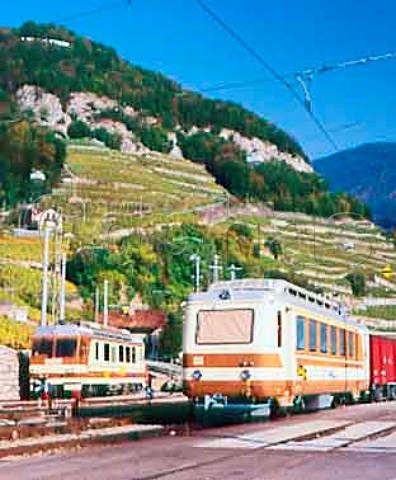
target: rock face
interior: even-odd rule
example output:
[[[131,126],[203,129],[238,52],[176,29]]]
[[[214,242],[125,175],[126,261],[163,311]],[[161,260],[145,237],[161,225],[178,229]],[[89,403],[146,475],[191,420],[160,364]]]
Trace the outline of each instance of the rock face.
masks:
[[[64,109],[58,97],[39,88],[31,85],[25,85],[17,91],[17,100],[22,111],[30,110],[34,116],[35,121],[65,135],[71,122],[75,118],[88,124],[91,129],[103,128],[112,133],[117,133],[122,138],[121,151],[125,153],[144,154],[151,152],[136,137],[133,131],[129,130],[123,122],[116,119],[105,118],[104,112],[108,111],[119,112],[126,116],[133,118],[139,116],[141,121],[148,125],[154,125],[160,121],[156,118],[144,115],[130,106],[122,106],[112,99],[89,92],[73,92],[68,100]],[[225,139],[231,140],[235,143],[246,153],[248,162],[255,164],[264,162],[283,161],[299,172],[313,172],[312,166],[299,156],[280,151],[276,145],[264,141],[258,138],[248,138],[233,130],[223,128],[219,135]],[[177,134],[173,131],[169,131],[168,138],[174,143],[170,154],[177,158],[183,158],[183,153],[177,142]],[[201,131],[210,132],[210,127],[199,128],[193,125],[186,135],[192,135]]]
[[[33,114],[35,121],[54,130],[58,131],[66,135],[67,129],[72,120],[69,115],[63,111],[62,105],[58,97],[50,93],[45,92],[42,88],[30,85],[25,85],[17,91],[16,95],[21,111],[29,111]]]
[[[283,161],[299,172],[311,173],[314,171],[311,165],[306,162],[302,157],[280,151],[276,145],[266,142],[256,137],[248,138],[233,130],[227,129],[222,129],[219,135],[223,138],[231,140],[239,146],[247,155],[247,159],[249,163],[259,163],[275,161]]]
[[[73,92],[67,104],[67,110],[70,115],[75,115],[80,120],[84,121],[89,124],[94,121],[95,114],[98,114],[102,111],[115,109],[117,107],[117,103],[113,100],[106,97],[101,97],[89,92]]]
[[[19,400],[19,367],[18,352],[7,347],[0,345],[0,400]]]
[[[121,146],[121,151],[124,153],[134,153],[141,154],[150,152],[150,150],[140,142],[136,140],[132,132],[130,132],[122,122],[106,119],[102,119],[98,121],[94,121],[90,123],[91,128],[103,128],[111,133],[115,133],[121,136],[122,141]]]
[[[183,154],[181,148],[178,146],[177,141],[177,136],[175,132],[169,132],[168,135],[168,139],[172,142],[173,146],[171,152],[170,150],[170,155],[176,158],[183,158]]]

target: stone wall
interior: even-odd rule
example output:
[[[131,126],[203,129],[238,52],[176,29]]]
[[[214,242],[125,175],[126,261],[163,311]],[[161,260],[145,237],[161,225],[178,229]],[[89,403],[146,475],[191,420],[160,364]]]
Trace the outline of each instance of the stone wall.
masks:
[[[18,352],[10,348],[0,345],[0,401],[5,400],[19,400],[19,365]]]

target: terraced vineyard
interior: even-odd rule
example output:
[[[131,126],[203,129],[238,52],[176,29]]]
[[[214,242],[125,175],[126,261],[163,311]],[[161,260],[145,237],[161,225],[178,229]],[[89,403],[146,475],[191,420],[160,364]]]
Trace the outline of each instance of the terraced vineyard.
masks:
[[[177,214],[177,220],[194,220],[194,208],[202,208],[215,202],[224,201],[225,192],[206,171],[204,167],[184,159],[179,159],[166,155],[155,153],[144,155],[127,155],[101,147],[78,145],[71,144],[68,150],[68,168],[69,174],[57,188],[51,201],[62,207],[67,228],[68,217],[79,232],[90,231],[95,227],[95,232],[106,231],[116,228],[153,225],[160,223],[166,223]]]
[[[267,256],[271,255],[265,245],[274,238],[282,245],[282,253],[272,267],[304,278],[312,284],[323,288],[325,292],[343,297],[352,295],[350,284],[345,278],[348,274],[359,272],[365,275],[366,279],[367,295],[387,298],[396,296],[396,277],[387,280],[382,277],[381,272],[383,268],[389,266],[396,272],[396,251],[393,243],[384,236],[382,232],[370,223],[343,219],[343,221],[325,221],[307,217],[302,221],[296,218],[296,214],[284,214],[278,215],[274,214],[268,218],[238,215],[233,222],[249,225],[254,244],[261,244],[262,253]]]
[[[294,213],[277,213],[264,206],[238,203],[226,204],[226,193],[202,167],[189,161],[160,154],[140,155],[128,155],[91,145],[69,145],[66,174],[51,197],[45,200],[46,205],[63,208],[64,233],[69,233],[71,254],[87,244],[100,243],[105,246],[110,242],[134,232],[150,233],[175,224],[186,223],[199,225],[205,235],[216,243],[218,252],[222,253],[223,273],[229,275],[227,268],[232,263],[243,266],[240,276],[261,276],[270,271],[282,272],[321,288],[327,294],[343,300],[351,299],[351,287],[346,275],[357,272],[364,274],[366,281],[366,299],[354,299],[349,305],[363,316],[361,302],[375,296],[379,303],[396,300],[396,277],[385,280],[381,275],[381,270],[389,265],[396,272],[396,252],[393,242],[386,238],[381,230],[369,222],[342,218],[325,220]],[[39,313],[42,244],[41,239],[6,237],[0,238],[0,298],[12,298],[17,304],[29,306],[31,319],[38,319]],[[394,308],[366,310],[367,316],[374,317],[382,312],[386,322],[392,321]],[[275,260],[269,244],[275,238],[281,244],[281,252]],[[69,300],[77,297],[76,285],[68,284]],[[210,275],[208,261],[202,272],[207,279]],[[73,314],[69,303],[69,316]]]
[[[0,237],[0,300],[10,300],[17,305],[22,306],[27,306],[29,309],[29,318],[34,321],[38,321],[40,317],[41,275],[43,247],[41,238],[21,238],[3,234]],[[76,298],[77,294],[76,286],[69,282],[66,282],[67,299]],[[53,257],[54,249],[53,240],[50,243],[50,258]]]

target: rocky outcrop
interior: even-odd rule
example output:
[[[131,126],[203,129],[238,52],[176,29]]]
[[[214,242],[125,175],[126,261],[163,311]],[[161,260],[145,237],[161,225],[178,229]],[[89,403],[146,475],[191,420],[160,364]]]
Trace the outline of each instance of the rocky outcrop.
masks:
[[[150,152],[150,149],[144,146],[141,142],[137,141],[132,132],[130,132],[122,122],[106,119],[102,119],[98,121],[94,121],[90,123],[91,128],[101,128],[105,129],[111,133],[119,134],[122,140],[121,147],[121,151],[124,153],[134,153],[141,154]]]
[[[120,112],[125,115],[135,119],[138,115],[146,125],[153,125],[159,122],[158,118],[148,116],[142,116],[142,113],[130,106],[122,106],[112,99],[89,92],[73,92],[70,97],[64,109],[58,97],[39,88],[31,85],[25,85],[17,91],[17,100],[22,111],[31,111],[36,121],[66,135],[68,126],[74,118],[87,123],[91,129],[103,128],[112,133],[117,133],[121,138],[121,151],[125,153],[142,154],[150,153],[150,150],[137,139],[133,131],[129,130],[123,122],[106,118],[103,112],[110,111]],[[219,135],[225,139],[231,140],[239,146],[246,154],[248,162],[253,164],[276,161],[283,161],[299,172],[313,172],[313,168],[302,157],[278,150],[277,146],[256,137],[250,138],[244,136],[234,130],[223,128]],[[176,158],[183,158],[183,153],[177,142],[177,134],[172,130],[167,136],[173,145],[170,155]],[[186,135],[191,135],[201,132],[211,132],[210,127],[199,128],[193,125]]]
[[[58,131],[66,135],[67,129],[71,121],[70,115],[63,111],[62,104],[57,96],[46,92],[42,88],[30,85],[25,85],[17,91],[16,96],[21,111],[27,114],[28,112],[33,116],[35,121],[56,131]]]
[[[183,158],[183,154],[181,148],[178,146],[177,141],[177,136],[175,132],[169,132],[168,135],[168,139],[172,142],[173,146],[170,152],[170,155],[176,158]]]
[[[117,102],[107,97],[99,96],[95,94],[87,92],[75,92],[70,95],[70,98],[67,104],[67,110],[69,114],[78,118],[78,119],[90,124],[95,120],[95,116],[99,114],[103,111],[116,109],[118,106]]]
[[[248,162],[251,163],[259,163],[275,161],[283,161],[296,170],[302,172],[312,173],[313,169],[311,165],[306,162],[302,157],[280,151],[276,145],[264,141],[256,137],[250,138],[244,136],[236,131],[228,129],[222,129],[219,135],[223,138],[231,140],[235,143],[246,153]]]

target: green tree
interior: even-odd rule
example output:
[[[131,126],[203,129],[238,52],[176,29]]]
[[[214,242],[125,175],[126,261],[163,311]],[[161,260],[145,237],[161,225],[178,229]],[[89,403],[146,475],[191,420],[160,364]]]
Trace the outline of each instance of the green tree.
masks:
[[[140,137],[143,144],[152,150],[164,153],[169,153],[173,147],[172,142],[168,138],[167,133],[161,126],[155,125],[157,126],[144,126],[140,133]]]
[[[275,237],[271,237],[266,240],[265,244],[269,249],[275,260],[278,260],[279,257],[283,252],[282,246],[280,240]]]
[[[68,125],[67,133],[70,138],[89,138],[91,135],[91,131],[89,125],[84,122],[79,120],[76,120],[71,122],[69,126]]]
[[[366,287],[366,281],[364,273],[356,272],[355,273],[351,273],[346,276],[346,280],[348,280],[351,286],[352,292],[354,296],[359,297],[363,296],[365,295]]]
[[[110,133],[107,129],[103,128],[99,128],[92,131],[92,137],[104,143],[108,148],[116,150],[120,150],[122,142],[122,138],[120,134],[116,133]]]

